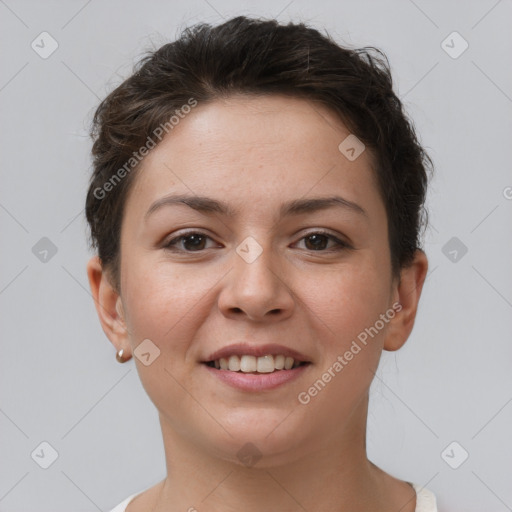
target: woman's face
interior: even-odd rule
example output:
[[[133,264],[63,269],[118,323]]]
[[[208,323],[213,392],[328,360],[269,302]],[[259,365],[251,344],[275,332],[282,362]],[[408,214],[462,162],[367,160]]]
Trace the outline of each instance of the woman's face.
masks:
[[[374,178],[368,149],[354,159],[361,147],[338,149],[350,133],[331,112],[304,100],[278,96],[237,96],[198,106],[180,122],[144,160],[126,202],[121,235],[121,293],[122,309],[141,382],[157,408],[166,430],[225,460],[242,461],[242,454],[255,449],[267,464],[296,458],[313,449],[327,448],[343,431],[363,437],[367,393],[382,350],[397,294],[396,283],[392,280],[386,211]],[[237,368],[237,358],[249,371],[255,363],[258,374],[214,368],[218,352],[228,347],[224,355]],[[295,369],[269,370],[282,365],[282,355],[295,354],[304,364]],[[190,203],[164,200],[176,196],[191,198]],[[340,197],[322,205],[307,201]]]

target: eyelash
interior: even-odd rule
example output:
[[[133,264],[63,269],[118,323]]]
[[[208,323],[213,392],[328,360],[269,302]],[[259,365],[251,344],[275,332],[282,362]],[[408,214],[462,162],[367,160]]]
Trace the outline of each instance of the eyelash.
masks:
[[[314,235],[320,235],[325,236],[336,243],[337,247],[329,249],[314,251],[316,250],[309,250],[309,252],[315,253],[326,253],[337,252],[351,248],[348,243],[342,241],[327,231],[320,230],[308,233],[302,237],[299,241]],[[190,251],[178,249],[175,247],[179,242],[193,235],[199,235],[211,239],[211,237],[205,233],[198,231],[193,231],[186,233],[172,239],[168,242],[164,244],[163,248],[172,252],[197,253],[203,252],[207,249],[203,249],[198,251]]]

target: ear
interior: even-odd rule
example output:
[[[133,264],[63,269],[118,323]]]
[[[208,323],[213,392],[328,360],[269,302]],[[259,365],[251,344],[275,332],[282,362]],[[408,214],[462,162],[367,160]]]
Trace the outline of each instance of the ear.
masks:
[[[116,353],[119,349],[124,349],[125,356],[130,355],[130,346],[128,338],[128,330],[126,326],[120,294],[113,287],[107,274],[102,267],[101,261],[98,256],[94,256],[89,261],[87,265],[87,272],[90,286],[95,305],[103,330],[116,349]]]
[[[428,261],[424,252],[420,249],[416,250],[413,262],[408,266],[402,269],[400,273],[400,280],[394,284],[393,296],[395,297],[395,301],[401,304],[401,309],[396,308],[396,313],[393,319],[389,322],[384,342],[384,350],[393,351],[397,350],[402,347],[408,338],[413,328],[419,301],[421,293],[428,269]]]

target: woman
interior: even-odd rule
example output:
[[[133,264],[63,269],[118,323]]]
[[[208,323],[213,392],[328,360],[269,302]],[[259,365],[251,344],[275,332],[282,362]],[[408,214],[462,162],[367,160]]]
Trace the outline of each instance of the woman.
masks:
[[[419,243],[430,161],[394,93],[388,64],[377,49],[345,49],[308,26],[236,17],[216,27],[200,24],[141,60],[136,71],[100,104],[93,119],[94,167],[85,207],[96,254],[86,266],[101,325],[116,349],[118,362],[134,358],[143,387],[159,412],[168,474],[162,482],[126,498],[114,511],[320,511],[329,510],[413,512],[437,510],[432,492],[387,474],[368,460],[365,440],[369,390],[382,350],[399,350],[412,330],[428,263]]]

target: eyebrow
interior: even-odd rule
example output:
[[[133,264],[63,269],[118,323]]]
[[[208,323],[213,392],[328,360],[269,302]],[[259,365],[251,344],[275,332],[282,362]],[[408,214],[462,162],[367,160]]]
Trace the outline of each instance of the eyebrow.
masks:
[[[197,211],[207,214],[217,213],[229,217],[235,217],[238,212],[225,203],[205,196],[181,195],[168,195],[157,200],[151,205],[145,215],[146,220],[151,214],[165,206],[180,205],[185,205]],[[300,199],[293,200],[283,204],[280,209],[280,218],[292,215],[297,215],[319,211],[334,207],[341,207],[353,212],[367,217],[367,212],[359,205],[340,196],[334,196]]]

